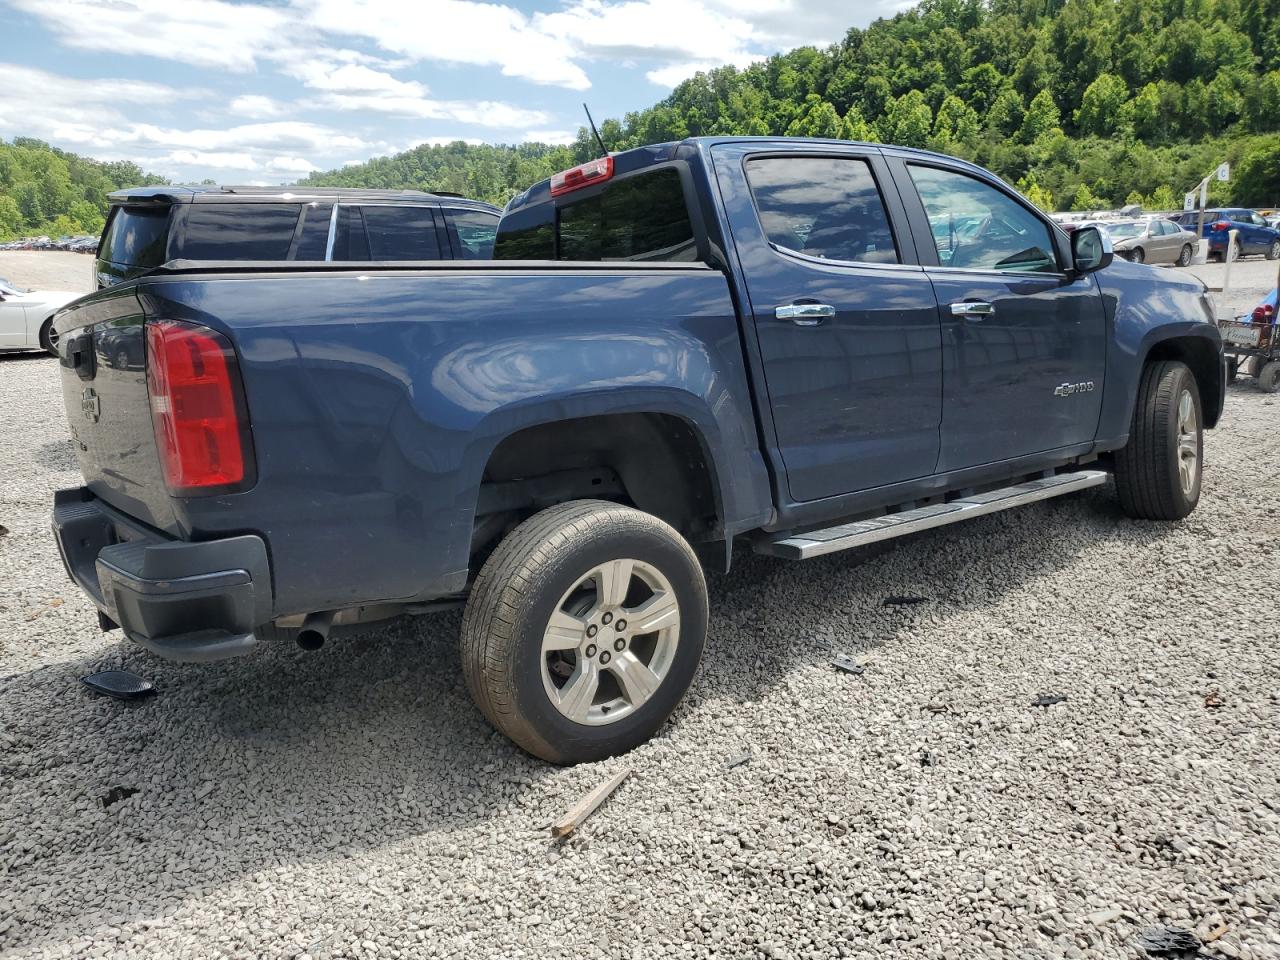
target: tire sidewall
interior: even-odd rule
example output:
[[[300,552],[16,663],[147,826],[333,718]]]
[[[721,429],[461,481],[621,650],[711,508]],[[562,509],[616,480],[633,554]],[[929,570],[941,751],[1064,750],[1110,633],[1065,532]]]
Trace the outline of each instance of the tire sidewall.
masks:
[[[1267,259],[1272,260],[1280,259],[1280,239],[1272,242],[1268,250]]]
[[[1171,452],[1166,467],[1172,473],[1171,492],[1179,502],[1183,515],[1190,514],[1198,503],[1203,482],[1203,444],[1204,438],[1203,411],[1197,383],[1190,369],[1184,365],[1178,365],[1173,372],[1172,406],[1166,424],[1168,448]],[[1179,433],[1178,410],[1181,396],[1184,391],[1189,391],[1196,414],[1197,432],[1197,473],[1193,489],[1189,496],[1182,490],[1179,468],[1180,455],[1178,449]]]
[[[1193,255],[1190,245],[1184,245],[1180,253],[1178,261],[1178,265],[1184,267],[1188,266],[1191,262]]]
[[[649,739],[678,705],[695,676],[705,642],[708,611],[703,573],[689,549],[649,530],[619,522],[610,534],[574,541],[572,547],[542,568],[528,586],[533,600],[523,606],[513,627],[512,680],[516,711],[544,747],[539,753],[562,762],[581,762],[604,758],[630,749]],[[680,606],[680,630],[675,656],[657,692],[638,710],[613,723],[597,726],[578,724],[563,715],[548,698],[542,679],[542,637],[552,614],[562,598],[589,570],[602,563],[623,557],[648,563],[658,568],[671,584]]]
[[[1259,388],[1267,393],[1273,393],[1280,392],[1280,361],[1271,361],[1261,365],[1256,377]]]

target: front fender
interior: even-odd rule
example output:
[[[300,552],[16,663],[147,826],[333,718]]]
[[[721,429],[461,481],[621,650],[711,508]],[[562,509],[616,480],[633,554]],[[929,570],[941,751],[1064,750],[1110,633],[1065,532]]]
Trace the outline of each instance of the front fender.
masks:
[[[1207,425],[1215,424],[1221,412],[1225,387],[1222,371],[1222,347],[1212,300],[1203,281],[1118,260],[1097,275],[1110,330],[1103,401],[1096,444],[1101,451],[1120,448],[1127,440],[1143,368],[1149,358],[1167,353],[1176,354],[1183,346],[1214,357],[1203,372],[1198,370]],[[1204,389],[1205,376],[1209,377],[1209,389]]]

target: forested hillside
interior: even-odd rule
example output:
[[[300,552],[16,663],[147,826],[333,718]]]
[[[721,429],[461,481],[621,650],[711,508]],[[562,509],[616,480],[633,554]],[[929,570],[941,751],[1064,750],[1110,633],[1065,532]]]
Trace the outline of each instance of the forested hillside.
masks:
[[[144,173],[136,164],[125,162],[102,163],[54,148],[39,140],[18,137],[10,143],[0,139],[0,240],[25,235],[46,234],[52,236],[98,232],[102,229],[107,195],[113,190],[145,183],[163,182],[160,178]]]
[[[601,124],[604,141],[614,150],[701,134],[742,134],[844,137],[934,148],[975,160],[1014,182],[1045,207],[1086,209],[1141,198],[1154,208],[1180,207],[1182,194],[1224,158],[1234,162],[1237,174],[1230,185],[1215,185],[1216,198],[1254,205],[1280,205],[1280,0],[926,0],[910,11],[850,32],[825,51],[803,47],[741,70],[726,67],[695,76],[653,107]],[[438,186],[500,202],[563,163],[559,150],[453,146],[421,147],[395,157],[310,177],[309,183]],[[584,129],[571,153],[579,161],[595,154]]]

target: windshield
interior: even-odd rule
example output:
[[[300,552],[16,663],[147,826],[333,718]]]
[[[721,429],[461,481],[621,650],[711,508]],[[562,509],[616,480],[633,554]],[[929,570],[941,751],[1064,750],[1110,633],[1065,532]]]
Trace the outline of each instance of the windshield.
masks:
[[[1133,221],[1107,224],[1106,229],[1114,239],[1119,240],[1136,237],[1145,234],[1147,225],[1143,222]]]

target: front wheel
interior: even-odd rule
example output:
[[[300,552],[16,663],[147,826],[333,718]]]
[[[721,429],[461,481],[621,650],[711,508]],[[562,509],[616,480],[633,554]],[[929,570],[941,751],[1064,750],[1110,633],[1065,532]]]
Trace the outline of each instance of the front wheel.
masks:
[[[52,327],[53,319],[50,317],[44,321],[40,329],[38,337],[40,347],[48,353],[56,357],[57,355],[57,336]]]
[[[1121,507],[1130,517],[1153,520],[1178,520],[1190,514],[1196,507],[1200,494],[1203,457],[1202,409],[1198,386],[1190,369],[1179,361],[1157,361],[1146,365],[1140,382],[1128,444],[1115,454],[1115,479]]]
[[[1183,267],[1189,266],[1193,257],[1192,247],[1189,245],[1184,245],[1177,261],[1178,266]]]
[[[605,501],[575,501],[546,509],[527,520],[501,541],[481,570],[469,598],[463,620],[460,645],[463,675],[477,707],[498,730],[531,754],[560,765],[594,761],[626,751],[646,741],[662,726],[688,689],[701,658],[707,626],[707,596],[703,573],[690,546],[673,528],[650,514]]]
[[[1140,247],[1136,247],[1131,254],[1131,259],[1133,262],[1141,264],[1145,262],[1145,251]]]

